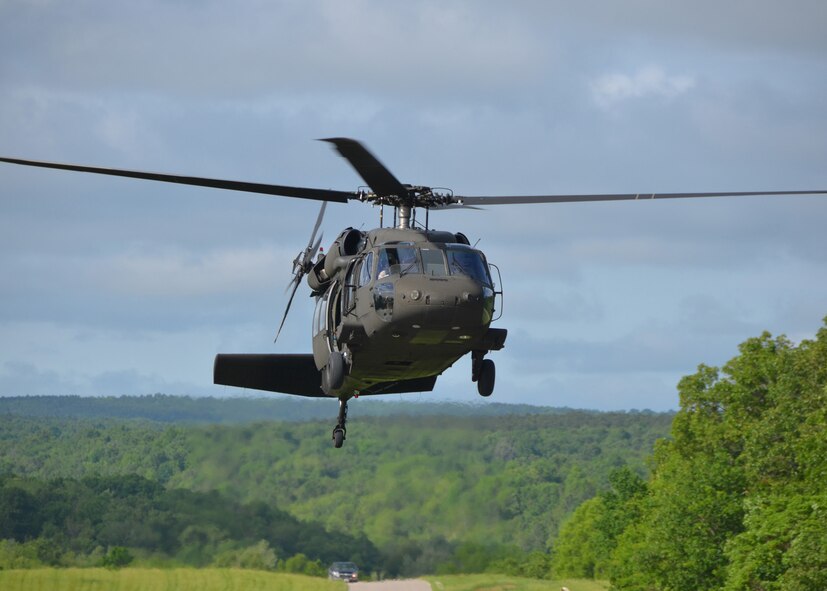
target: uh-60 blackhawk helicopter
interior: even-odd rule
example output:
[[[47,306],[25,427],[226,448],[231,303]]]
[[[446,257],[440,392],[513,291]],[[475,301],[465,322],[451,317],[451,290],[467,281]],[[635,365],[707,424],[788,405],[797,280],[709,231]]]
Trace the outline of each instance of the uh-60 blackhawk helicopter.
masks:
[[[308,243],[293,262],[292,290],[275,339],[279,335],[298,287],[305,276],[316,303],[312,324],[312,354],[217,354],[214,365],[214,383],[303,396],[339,398],[339,415],[332,434],[335,447],[341,447],[345,439],[348,400],[363,395],[432,391],[438,376],[469,352],[472,357],[471,378],[482,396],[491,396],[495,381],[495,364],[485,356],[504,347],[507,329],[490,327],[503,308],[499,271],[479,249],[473,248],[463,233],[431,230],[429,226],[430,210],[494,205],[705,197],[827,194],[827,190],[786,191],[511,196],[462,196],[425,186],[403,184],[359,142],[346,138],[329,138],[330,142],[362,178],[368,187],[353,192],[274,185],[7,158],[0,161],[12,163],[323,201]],[[322,235],[317,236],[327,202],[345,203],[352,200],[380,205],[380,228],[365,232],[350,227],[342,231],[326,253],[318,256]],[[384,228],[384,206],[392,207],[394,224]],[[424,222],[416,220],[416,209],[424,210]]]

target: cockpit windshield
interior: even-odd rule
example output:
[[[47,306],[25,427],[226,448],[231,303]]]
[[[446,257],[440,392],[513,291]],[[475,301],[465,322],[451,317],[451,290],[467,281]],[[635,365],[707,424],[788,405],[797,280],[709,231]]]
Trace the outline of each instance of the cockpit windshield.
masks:
[[[378,252],[378,259],[376,273],[376,278],[381,279],[393,275],[419,274],[424,273],[430,276],[465,275],[484,285],[491,286],[491,281],[485,261],[481,253],[465,245],[450,245],[444,250],[437,248],[424,248],[420,249],[408,244],[399,244],[381,248]]]
[[[484,285],[491,285],[491,280],[484,261],[481,254],[477,251],[467,248],[452,247],[447,248],[448,266],[452,275],[461,274],[469,276]]]
[[[389,275],[403,275],[411,273],[422,273],[421,268],[415,247],[409,246],[399,246],[382,248],[379,253],[377,272],[377,277],[381,279]]]

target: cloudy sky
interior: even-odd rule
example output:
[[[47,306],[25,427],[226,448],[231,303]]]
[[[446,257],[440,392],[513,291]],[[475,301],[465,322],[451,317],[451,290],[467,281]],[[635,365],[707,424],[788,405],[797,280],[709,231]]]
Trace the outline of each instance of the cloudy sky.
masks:
[[[0,0],[0,155],[354,191],[363,181],[319,137],[346,136],[363,140],[403,182],[446,187],[465,195],[827,189],[827,5],[822,0],[665,2],[661,0],[496,2],[289,0],[198,1]],[[0,394],[237,394],[237,390],[211,385],[215,352],[310,352],[311,298],[298,297],[278,344],[271,343],[284,306],[291,260],[306,241],[318,209],[316,203],[0,164]],[[510,329],[506,349],[492,355],[499,367],[494,401],[601,409],[677,408],[676,381],[703,363],[718,366],[736,354],[738,343],[765,330],[799,341],[816,333],[827,311],[827,196],[519,206],[432,214],[432,227],[466,233],[503,272],[506,310],[498,325]],[[479,401],[466,359],[443,375],[433,395],[405,394],[404,399]],[[368,206],[331,204],[324,225],[326,246],[344,226],[378,226],[378,211]]]

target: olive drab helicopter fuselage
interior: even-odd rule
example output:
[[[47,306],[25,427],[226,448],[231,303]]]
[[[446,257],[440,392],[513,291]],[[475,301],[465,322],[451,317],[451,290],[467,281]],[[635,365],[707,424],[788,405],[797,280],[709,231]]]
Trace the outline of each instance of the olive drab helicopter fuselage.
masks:
[[[333,397],[339,399],[339,414],[332,436],[335,447],[341,447],[346,437],[347,404],[351,398],[363,395],[432,391],[438,376],[462,357],[471,353],[471,377],[482,396],[489,396],[494,390],[495,365],[486,355],[503,348],[507,330],[489,326],[502,312],[502,292],[499,270],[460,233],[431,230],[428,213],[433,210],[497,205],[737,196],[825,195],[827,190],[504,196],[461,196],[424,186],[403,184],[358,141],[346,138],[326,138],[366,182],[367,187],[353,192],[237,181],[7,158],[0,161],[31,166],[84,172],[322,201],[309,242],[293,262],[292,290],[276,336],[280,333],[294,297],[304,277],[316,302],[312,325],[312,354],[217,354],[214,364],[214,383],[304,396]],[[380,206],[380,228],[366,232],[350,228],[341,232],[327,253],[318,255],[322,236],[316,237],[328,202],[360,201]],[[382,227],[384,206],[393,207],[394,227]],[[425,211],[425,225],[416,223],[416,208]]]
[[[342,233],[326,256],[319,260],[308,275],[308,283],[317,299],[312,328],[313,354],[317,369],[330,368],[322,376],[321,388],[328,394],[382,392],[384,388],[399,388],[407,384],[419,390],[431,390],[437,376],[468,352],[477,351],[479,356],[503,346],[505,330],[489,328],[496,311],[496,296],[500,296],[483,253],[470,247],[462,235],[424,230],[391,228],[374,230],[366,233],[350,229]],[[480,382],[480,393],[486,397],[493,391],[493,374]],[[343,356],[345,371],[339,371],[337,361],[331,363],[330,357]]]

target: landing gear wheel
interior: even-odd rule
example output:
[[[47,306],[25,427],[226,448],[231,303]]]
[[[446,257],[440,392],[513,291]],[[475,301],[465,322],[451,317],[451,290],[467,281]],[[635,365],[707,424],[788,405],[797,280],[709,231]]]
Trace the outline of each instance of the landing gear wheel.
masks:
[[[330,392],[337,390],[342,386],[345,375],[345,367],[344,356],[339,352],[333,351],[330,355],[325,370],[325,379],[326,385]]]
[[[493,393],[495,382],[495,365],[493,361],[489,359],[483,359],[480,364],[477,382],[479,394],[484,397],[488,397]]]
[[[347,398],[339,398],[339,411],[337,424],[333,431],[332,436],[335,448],[341,448],[346,438],[347,403]]]

